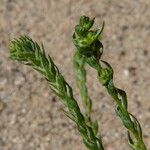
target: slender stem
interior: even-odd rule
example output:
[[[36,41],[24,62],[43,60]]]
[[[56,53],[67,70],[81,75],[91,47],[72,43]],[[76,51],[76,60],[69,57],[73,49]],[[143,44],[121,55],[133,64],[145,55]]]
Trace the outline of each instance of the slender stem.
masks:
[[[13,40],[10,44],[10,50],[11,58],[31,67],[41,73],[48,82],[50,87],[53,91],[60,99],[65,106],[65,112],[66,116],[70,118],[75,123],[80,134],[86,147],[90,150],[104,150],[101,139],[98,139],[93,129],[87,124],[86,119],[82,113],[81,112],[79,106],[77,102],[74,98],[72,89],[71,87],[66,81],[62,75],[57,67],[52,60],[51,57],[46,55],[44,49],[44,48],[39,45],[30,38],[26,36],[21,36],[20,38]]]
[[[133,115],[128,112],[127,107],[128,107],[127,100],[126,92],[116,87],[115,86],[113,82],[113,69],[110,64],[106,62],[101,60],[101,56],[103,53],[103,46],[100,40],[101,34],[104,28],[104,23],[101,29],[96,30],[92,30],[91,28],[94,23],[94,20],[87,17],[83,16],[80,20],[78,25],[76,25],[74,34],[73,35],[73,40],[78,52],[83,56],[86,58],[86,63],[97,71],[98,77],[98,79],[103,86],[105,86],[110,96],[114,99],[115,103],[115,109],[117,116],[119,116],[124,126],[127,128],[128,132],[128,140],[130,145],[132,149],[137,150],[146,150],[146,147],[143,141],[142,132],[141,126],[140,125],[138,121]],[[105,67],[101,67],[103,63]]]
[[[106,68],[99,67],[101,68],[101,70],[97,70],[98,74],[98,78],[100,81],[106,88],[108,92],[114,100],[116,102],[117,106],[116,112],[119,117],[120,117],[122,121],[124,126],[128,129],[129,133],[130,133],[135,136],[133,137],[136,139],[133,139],[133,145],[132,145],[135,150],[146,150],[146,146],[145,145],[142,138],[142,131],[139,123],[135,117],[127,111],[127,100],[126,93],[124,91],[117,88],[115,86],[113,83],[113,72],[112,67],[105,62]],[[105,83],[103,82],[104,78],[106,82]],[[119,99],[119,94],[122,97],[120,98]],[[105,70],[108,69],[107,71]]]
[[[87,118],[90,118],[90,114],[92,110],[92,103],[91,99],[88,94],[88,91],[86,85],[86,77],[85,62],[85,57],[79,54],[77,50],[76,53],[75,52],[73,62],[74,66],[74,70],[77,82],[77,83],[79,90],[81,98],[82,104],[84,108],[85,112],[85,116],[87,116]]]

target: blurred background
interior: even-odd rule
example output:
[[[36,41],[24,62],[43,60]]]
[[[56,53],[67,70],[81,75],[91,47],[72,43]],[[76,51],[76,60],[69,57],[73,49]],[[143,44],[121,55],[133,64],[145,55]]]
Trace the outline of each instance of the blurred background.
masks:
[[[34,0],[0,0],[0,150],[86,150],[83,144],[80,136],[73,123],[64,115],[63,110],[64,107],[56,96],[49,89],[47,82],[36,72],[29,67],[21,65],[18,63],[10,60],[8,47],[10,40],[24,34],[31,36],[35,40],[44,44],[46,53],[50,55],[74,90],[74,94],[79,103],[79,98],[72,66],[72,59],[75,48],[72,42],[72,34],[80,16],[85,15],[92,17],[96,17],[95,23],[95,27],[101,27],[103,21],[105,21],[105,27],[103,35],[104,54],[102,58],[110,63],[114,69],[115,73],[114,79],[116,86],[126,90],[128,97],[129,111],[135,115],[142,124],[144,140],[150,149],[150,0],[124,0],[120,1],[116,0]],[[100,131],[102,135],[103,142],[106,150],[130,150],[127,141],[126,129],[122,127],[121,121],[116,116],[114,110],[114,102],[103,87],[98,82],[96,78],[96,72],[87,67],[88,75],[88,81],[89,92],[93,101],[93,118],[99,120]]]

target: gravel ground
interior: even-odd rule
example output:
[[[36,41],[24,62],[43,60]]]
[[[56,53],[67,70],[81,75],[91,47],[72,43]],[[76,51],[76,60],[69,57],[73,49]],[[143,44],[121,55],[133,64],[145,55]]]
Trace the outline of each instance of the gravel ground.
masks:
[[[142,124],[144,140],[150,149],[150,8],[150,0],[124,0],[120,1],[116,0],[50,0],[0,0],[0,89],[0,150],[85,150],[85,148],[75,126],[63,113],[63,106],[48,87],[47,83],[39,74],[28,67],[19,64],[9,59],[9,54],[8,45],[11,39],[23,34],[30,35],[33,39],[44,43],[46,51],[54,60],[67,80],[75,90],[75,97],[79,99],[73,72],[71,61],[75,49],[71,40],[72,33],[80,15],[96,16],[96,26],[101,26],[103,19],[106,24],[103,36],[103,42],[105,49],[103,59],[111,63],[115,71],[115,82],[117,86],[127,91],[129,103],[129,111],[135,115]],[[126,131],[123,127],[119,119],[115,116],[113,100],[109,97],[104,88],[97,83],[95,72],[87,67],[89,73],[88,78],[88,83],[90,94],[93,100],[93,117],[99,120],[100,129],[102,134],[103,142],[106,150],[130,150],[127,142]]]

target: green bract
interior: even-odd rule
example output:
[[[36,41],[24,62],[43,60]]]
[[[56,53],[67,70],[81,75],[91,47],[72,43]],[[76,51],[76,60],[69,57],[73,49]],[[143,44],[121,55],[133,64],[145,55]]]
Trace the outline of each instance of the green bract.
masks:
[[[108,92],[114,100],[115,104],[115,109],[117,116],[119,116],[123,124],[127,128],[128,136],[128,141],[130,145],[133,150],[147,150],[142,137],[142,130],[140,125],[138,121],[132,114],[128,112],[127,107],[127,97],[125,91],[115,87],[113,80],[113,70],[109,63],[100,59],[103,52],[103,46],[100,40],[101,34],[104,27],[104,23],[101,29],[91,29],[94,23],[95,18],[91,19],[85,16],[81,16],[80,19],[79,24],[75,26],[75,31],[73,35],[73,41],[77,49],[74,55],[73,61],[75,74],[84,110],[83,114],[77,102],[74,98],[72,89],[70,85],[68,84],[51,58],[51,57],[45,54],[44,46],[37,43],[27,36],[22,36],[10,42],[10,56],[11,58],[31,67],[41,73],[48,82],[50,87],[54,92],[61,100],[65,107],[65,114],[75,123],[78,130],[81,136],[86,147],[90,150],[104,150],[102,142],[100,132],[98,135],[98,122],[91,117],[92,107],[92,101],[88,94],[88,90],[86,84],[86,74],[85,65],[87,64],[93,68],[97,71],[98,81],[104,86],[105,86]]]
[[[79,36],[85,36],[88,30],[93,26],[94,22],[94,19],[96,18],[94,18],[90,20],[90,18],[85,16],[81,16],[80,19],[79,23],[77,26],[76,24],[75,31]]]
[[[90,21],[89,17],[82,16],[80,19],[80,21],[78,25],[76,25],[75,29],[75,33],[73,35],[73,40],[75,45],[79,51],[82,55],[91,56],[98,52],[99,50],[99,49],[103,48],[103,46],[101,42],[100,43],[99,38],[103,30],[104,26],[104,23],[102,28],[101,30],[99,29],[92,31],[94,30],[90,30],[90,29],[93,25],[94,23],[94,19],[91,19]]]

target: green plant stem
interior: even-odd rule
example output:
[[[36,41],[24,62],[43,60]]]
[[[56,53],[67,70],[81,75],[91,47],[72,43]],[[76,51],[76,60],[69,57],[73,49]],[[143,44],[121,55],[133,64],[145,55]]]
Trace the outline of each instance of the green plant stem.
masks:
[[[76,25],[74,34],[73,35],[73,40],[78,52],[86,59],[86,63],[97,71],[98,77],[98,79],[103,86],[105,86],[110,96],[114,99],[115,103],[115,109],[117,116],[119,116],[124,126],[127,128],[128,132],[128,142],[132,149],[137,150],[147,150],[147,149],[143,141],[142,132],[141,126],[140,125],[138,121],[133,115],[128,112],[127,107],[128,107],[127,100],[126,92],[116,87],[115,86],[113,82],[113,74],[114,76],[113,70],[110,64],[100,59],[103,52],[103,46],[99,39],[103,30],[104,26],[104,23],[101,30],[93,30],[90,28],[94,25],[94,20],[89,18],[90,17],[82,16],[80,19],[79,24]],[[106,67],[102,67],[103,64]]]
[[[101,84],[106,87],[107,90],[109,94],[114,100],[116,104],[116,108],[115,109],[116,113],[120,118],[121,119],[123,124],[128,130],[128,138],[130,146],[135,150],[146,150],[146,147],[143,141],[142,134],[141,126],[140,125],[138,121],[133,115],[128,112],[127,107],[127,97],[125,91],[122,90],[116,87],[115,86],[113,82],[113,70],[111,66],[111,65],[104,61],[102,61],[96,60],[98,66],[99,64],[99,69],[96,69],[98,74],[98,78]],[[106,66],[104,67],[103,68],[101,64],[100,64],[100,62],[104,64]],[[89,64],[91,67],[95,69],[95,67],[90,64]],[[86,62],[89,63],[89,61]],[[88,57],[87,59],[89,59]]]
[[[43,75],[48,82],[50,87],[54,92],[60,99],[65,106],[66,109],[65,114],[73,121],[74,121],[81,136],[82,136],[84,144],[90,150],[104,150],[101,139],[99,139],[96,137],[94,132],[92,128],[87,124],[84,116],[81,112],[77,102],[76,101],[73,96],[73,94],[71,86],[66,82],[64,78],[59,71],[57,67],[52,60],[50,56],[46,56],[45,51],[43,46],[40,47],[39,45],[30,38],[26,36],[21,36],[20,38],[13,40],[10,44],[10,57],[14,60],[16,60],[26,65],[28,65],[32,67],[32,68],[36,70]]]
[[[98,131],[98,123],[97,121],[93,121],[91,118],[92,106],[92,101],[88,94],[88,91],[86,85],[86,72],[85,67],[86,61],[85,56],[81,55],[77,50],[74,55],[73,63],[74,65],[74,70],[77,82],[77,85],[79,89],[81,99],[83,107],[85,112],[84,115],[86,119],[86,121],[90,127],[94,130],[95,135],[97,135]]]
[[[88,95],[88,91],[86,85],[86,77],[85,62],[85,57],[81,55],[80,56],[78,52],[76,52],[74,56],[73,62],[74,66],[74,70],[76,77],[77,83],[80,93],[82,102],[85,112],[85,116],[87,116],[87,118],[90,118],[90,114],[92,109],[92,103],[90,97]]]

